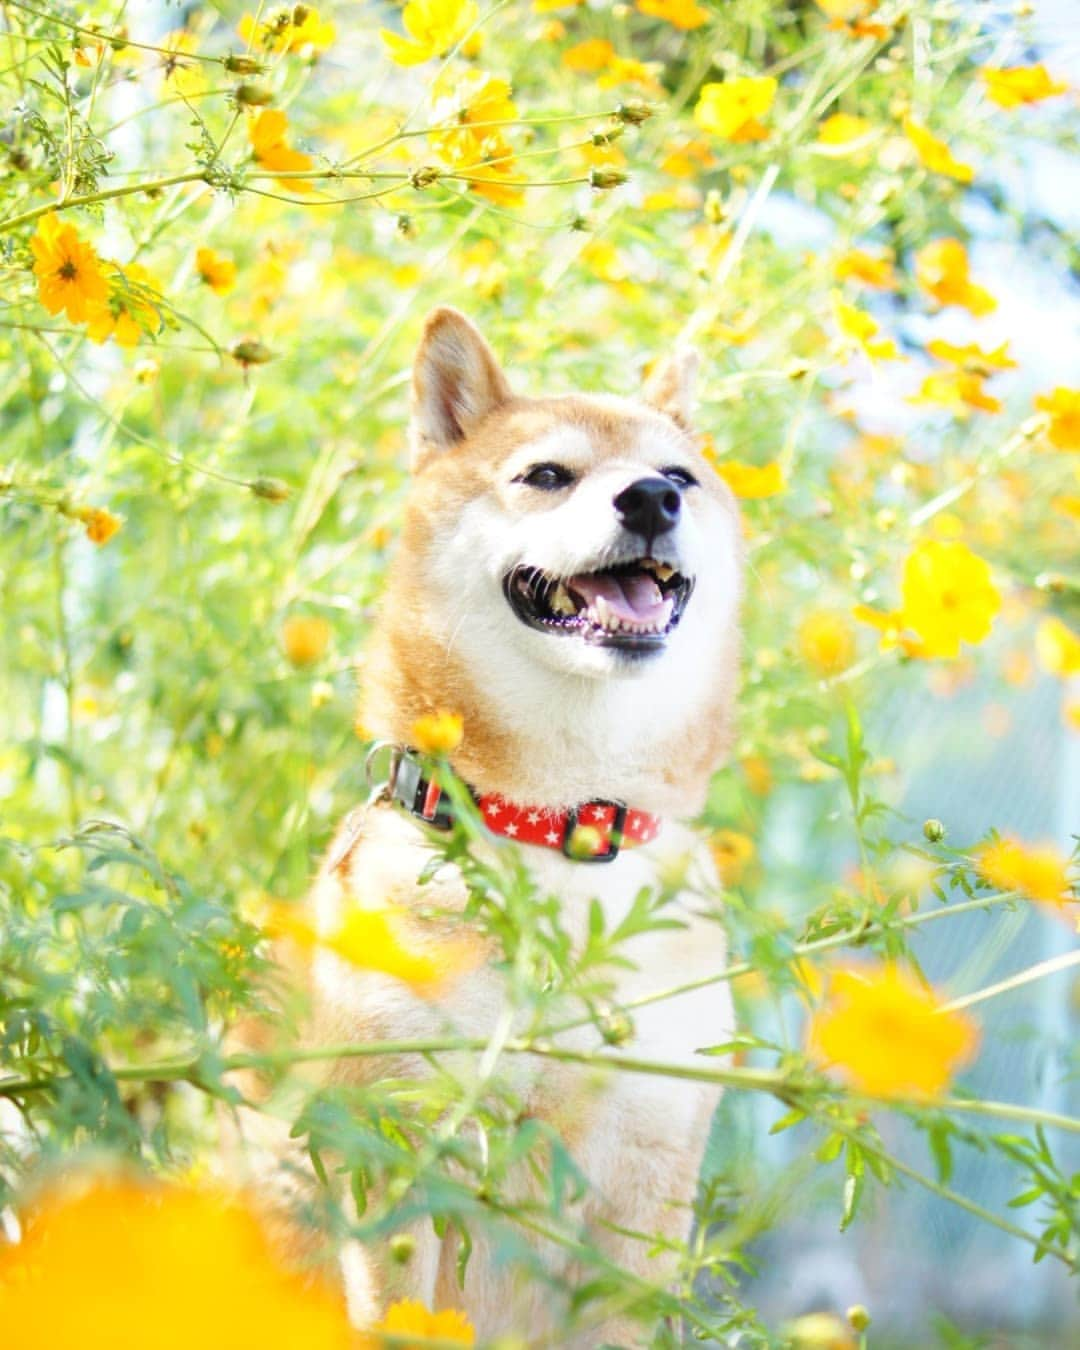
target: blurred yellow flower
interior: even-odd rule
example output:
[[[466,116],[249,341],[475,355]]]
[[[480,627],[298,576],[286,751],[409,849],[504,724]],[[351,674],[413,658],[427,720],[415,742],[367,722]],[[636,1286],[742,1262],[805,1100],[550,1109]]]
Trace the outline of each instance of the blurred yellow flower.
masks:
[[[771,791],[774,784],[774,778],[771,766],[766,758],[760,755],[747,755],[740,760],[740,766],[751,792],[757,796],[767,796]]]
[[[854,634],[845,614],[834,610],[814,610],[807,614],[800,623],[797,633],[797,647],[804,661],[820,675],[827,676],[838,674],[850,666],[856,654],[856,646]]]
[[[665,148],[665,155],[660,164],[661,171],[671,176],[679,178],[695,178],[705,170],[713,167],[717,161],[707,140],[698,138],[666,143]]]
[[[825,1003],[810,1019],[807,1041],[808,1054],[826,1067],[838,1069],[854,1088],[874,1096],[933,1098],[943,1093],[960,1067],[973,1059],[978,1043],[977,1025],[963,1013],[946,1011],[937,996],[893,965],[836,970],[830,975]]]
[[[304,667],[316,663],[326,651],[331,638],[331,625],[322,616],[294,615],[287,618],[282,625],[281,632],[282,641],[286,656],[293,666]]]
[[[710,17],[708,12],[693,0],[636,0],[637,10],[646,15],[662,19],[683,30],[693,30],[705,24]]]
[[[285,52],[307,56],[319,54],[327,50],[337,38],[334,23],[320,19],[319,11],[303,4],[277,10],[267,19],[258,22],[252,14],[244,14],[238,26],[238,35],[248,43],[273,53]]]
[[[184,98],[196,97],[207,89],[207,80],[201,64],[196,60],[188,61],[183,58],[198,53],[198,40],[195,34],[185,28],[168,33],[159,43],[168,53],[162,64],[164,80],[174,92]]]
[[[1050,97],[1067,92],[1068,83],[1054,81],[1041,63],[1036,65],[1001,68],[982,67],[979,73],[985,84],[988,97],[1003,108],[1014,108],[1021,105],[1029,105]]]
[[[606,39],[594,38],[585,40],[569,48],[561,54],[560,61],[565,68],[576,73],[595,73],[605,68],[616,56],[614,45]]]
[[[874,124],[865,118],[845,113],[836,113],[826,119],[820,124],[815,146],[820,149],[824,149],[835,156],[850,154],[865,147],[869,137],[874,132]]]
[[[732,142],[748,142],[767,138],[769,131],[759,120],[772,108],[778,87],[776,77],[736,77],[720,83],[707,83],[703,86],[693,115],[696,122],[704,131]]]
[[[464,938],[451,940],[426,936],[420,940],[407,910],[397,905],[370,910],[354,904],[348,908],[339,927],[329,932],[320,932],[310,920],[292,905],[275,903],[262,926],[271,938],[287,938],[308,954],[318,947],[331,952],[355,968],[392,976],[406,984],[423,997],[435,996],[447,980],[479,964],[484,959],[480,943]]]
[[[1006,836],[983,847],[976,855],[976,865],[980,875],[992,885],[1003,891],[1016,890],[1031,899],[1047,904],[1060,905],[1070,898],[1067,860],[1054,845],[1026,846],[1018,839]]]
[[[959,542],[931,540],[917,544],[905,561],[902,583],[902,620],[920,638],[924,655],[957,657],[961,640],[975,644],[985,639],[1001,606],[1001,595],[991,581],[988,563]]]
[[[936,137],[923,125],[910,118],[905,118],[903,122],[904,131],[912,144],[922,165],[930,171],[953,179],[965,185],[974,179],[974,170],[971,166],[956,159],[945,142]]]
[[[224,294],[231,290],[235,283],[237,270],[236,265],[232,260],[221,255],[209,248],[202,247],[197,250],[195,263],[197,273],[201,281],[217,293]]]
[[[984,376],[959,369],[933,373],[925,377],[917,394],[909,397],[908,401],[914,404],[931,404],[946,407],[962,418],[970,409],[992,413],[1000,412],[1003,406],[1000,400],[984,391]]]
[[[1059,386],[1050,393],[1037,396],[1034,402],[1037,409],[1050,415],[1050,421],[1047,437],[1057,449],[1071,451],[1080,449],[1080,390]]]
[[[95,249],[80,237],[74,226],[63,222],[51,211],[41,218],[29,245],[34,258],[33,272],[38,279],[39,299],[47,311],[54,315],[64,311],[71,322],[82,323],[108,299],[108,285]]]
[[[746,834],[730,829],[721,829],[709,838],[709,847],[720,878],[725,887],[732,887],[738,885],[755,856],[756,850],[752,839]]]
[[[1008,343],[1004,342],[994,349],[987,350],[974,343],[958,345],[936,338],[928,343],[926,349],[929,354],[942,361],[951,363],[971,373],[987,377],[998,371],[1018,368],[1008,353]]]
[[[1080,674],[1080,635],[1075,634],[1058,618],[1052,616],[1042,620],[1036,631],[1036,651],[1040,664],[1047,673],[1064,678]]]
[[[249,136],[254,158],[260,166],[270,171],[299,172],[310,170],[315,166],[311,157],[288,146],[286,139],[288,128],[288,117],[282,110],[264,109],[249,127]],[[280,185],[295,193],[304,194],[315,191],[312,184],[306,180],[278,179]]]
[[[871,360],[892,360],[899,359],[900,354],[894,339],[877,337],[880,327],[870,314],[845,301],[838,291],[831,294],[831,300],[834,316],[841,334],[848,341],[845,345],[860,348]]]
[[[720,459],[710,455],[717,473],[727,484],[736,497],[743,499],[759,499],[773,496],[785,490],[786,482],[778,461],[773,461],[763,466],[756,466],[732,459]]]
[[[431,134],[432,149],[453,171],[469,175],[469,187],[498,205],[513,205],[521,200],[524,193],[513,177],[513,148],[500,127],[485,124],[514,121],[518,111],[511,97],[511,87],[507,81],[474,68],[461,73],[443,75],[434,84],[433,121],[448,124],[448,129]]]
[[[417,749],[425,753],[446,755],[452,753],[461,744],[464,733],[463,717],[456,713],[440,710],[433,713],[422,715],[413,723],[410,735],[411,743]]]
[[[103,546],[119,531],[123,523],[122,518],[116,516],[106,509],[97,507],[86,507],[77,509],[74,516],[84,525],[87,538],[96,545]]]
[[[392,60],[397,64],[408,66],[423,63],[434,58],[444,56],[462,40],[479,18],[479,7],[475,0],[409,0],[402,11],[402,23],[408,36],[404,37],[386,29],[380,30],[380,35]]]
[[[783,1325],[782,1331],[791,1350],[857,1350],[857,1344],[850,1327],[836,1314],[828,1312],[813,1312],[804,1314]]]
[[[395,1342],[405,1350],[422,1350],[429,1341],[470,1347],[475,1345],[475,1331],[464,1314],[456,1309],[448,1309],[435,1313],[428,1311],[424,1305],[414,1300],[401,1300],[390,1305],[383,1320],[371,1330],[398,1337],[417,1336],[419,1340]],[[380,1335],[374,1338],[365,1336],[360,1339],[359,1350],[380,1350],[385,1343]]]
[[[847,22],[864,17],[876,8],[879,0],[814,0],[825,15],[831,19]]]
[[[897,289],[899,283],[894,267],[892,258],[890,254],[874,255],[859,249],[852,249],[839,256],[834,265],[834,274],[838,280],[853,280],[876,289],[889,290]]]
[[[19,1214],[21,1241],[0,1245],[0,1323],[5,1350],[145,1350],[188,1350],[192,1347],[304,1346],[306,1350],[346,1350],[355,1344],[342,1295],[310,1272],[300,1274],[287,1269],[252,1207],[243,1199],[221,1190],[140,1179],[124,1174],[86,1173],[54,1182],[28,1202]]]
[[[970,278],[968,254],[962,243],[956,238],[943,238],[930,242],[915,254],[915,274],[917,283],[941,305],[961,305],[977,317],[995,310],[997,302],[989,292],[972,282]]]

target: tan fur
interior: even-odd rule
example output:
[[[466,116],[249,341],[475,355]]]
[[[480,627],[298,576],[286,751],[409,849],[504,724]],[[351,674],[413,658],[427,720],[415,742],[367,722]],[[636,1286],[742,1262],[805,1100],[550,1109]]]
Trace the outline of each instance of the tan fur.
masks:
[[[597,737],[596,713],[621,675],[553,675],[565,721],[556,734],[543,720],[500,706],[491,682],[505,655],[491,650],[490,667],[463,649],[459,633],[471,616],[448,614],[435,579],[440,557],[459,522],[480,503],[507,535],[557,522],[558,502],[550,494],[523,491],[509,480],[521,454],[554,438],[581,475],[656,473],[656,454],[693,466],[701,484],[685,497],[708,549],[723,531],[729,593],[739,592],[739,533],[735,504],[688,432],[694,358],[681,354],[656,370],[641,402],[589,395],[532,399],[515,395],[482,337],[455,311],[439,310],[428,320],[414,370],[415,480],[373,650],[365,669],[365,720],[379,736],[407,744],[417,717],[444,708],[464,716],[464,740],[452,758],[456,772],[477,789],[552,809],[594,798],[618,798],[669,817],[659,841],[597,869],[569,862],[551,849],[525,850],[542,891],[561,895],[567,930],[581,940],[590,896],[598,895],[613,920],[660,869],[682,868],[689,888],[672,908],[688,925],[631,945],[639,969],[620,983],[618,998],[628,999],[724,965],[723,938],[715,923],[702,919],[702,890],[716,884],[706,852],[674,818],[696,812],[728,744],[737,648],[733,609],[718,613],[715,635],[697,610],[710,669],[685,671],[686,698],[668,711],[668,730],[655,732],[649,707],[614,737]],[[670,1261],[615,1228],[683,1237],[714,1097],[702,1087],[594,1072],[513,1056],[506,1067],[527,1110],[555,1125],[593,1184],[585,1216],[609,1258],[655,1282],[670,1277]],[[426,998],[386,976],[357,972],[326,951],[312,961],[313,1042],[436,1036],[449,1026],[466,1035],[487,1036],[504,1001],[498,975],[487,965],[449,982],[437,999]],[[454,921],[424,919],[426,912],[459,913],[468,897],[459,874],[445,868],[423,887],[416,880],[431,858],[431,844],[416,822],[386,803],[371,807],[346,848],[333,850],[308,903],[320,929],[332,932],[348,906],[411,905],[418,912],[412,937],[420,946],[443,935]],[[552,1300],[549,1288],[527,1289],[494,1263],[480,1238],[462,1297],[453,1276],[454,1244],[441,1248],[426,1223],[416,1228],[417,1255],[402,1272],[374,1253],[349,1253],[345,1272],[357,1320],[369,1315],[372,1280],[382,1281],[384,1293],[465,1305],[481,1337],[512,1330],[531,1336],[544,1332]],[[689,1057],[699,1042],[724,1038],[730,1013],[726,994],[712,989],[640,1013],[634,1053]],[[331,1067],[337,1082],[368,1083],[377,1075],[422,1075],[428,1070],[420,1057],[352,1058]],[[637,1344],[644,1333],[627,1310],[613,1309],[606,1323],[582,1334],[574,1345]],[[572,1048],[596,1048],[599,1038],[590,1028],[562,1038]],[[554,1271],[575,1277],[564,1252],[545,1252]],[[676,671],[673,699],[683,696]]]

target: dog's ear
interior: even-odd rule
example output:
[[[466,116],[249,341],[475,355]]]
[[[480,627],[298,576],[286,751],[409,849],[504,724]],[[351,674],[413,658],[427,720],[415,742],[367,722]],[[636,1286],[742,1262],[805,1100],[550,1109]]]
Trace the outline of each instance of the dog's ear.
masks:
[[[452,307],[439,307],[428,316],[414,363],[412,381],[414,455],[418,457],[430,449],[445,450],[464,438],[470,427],[512,396],[509,384],[489,346],[476,327],[461,313]]]
[[[643,392],[645,402],[672,418],[677,424],[687,430],[691,430],[695,403],[694,396],[699,357],[695,349],[687,347],[678,349],[670,356],[658,361],[648,379]]]

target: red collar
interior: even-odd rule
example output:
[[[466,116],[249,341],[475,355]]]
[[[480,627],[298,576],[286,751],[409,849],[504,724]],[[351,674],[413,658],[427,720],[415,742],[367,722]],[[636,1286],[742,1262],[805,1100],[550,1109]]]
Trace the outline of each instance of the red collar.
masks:
[[[662,818],[613,800],[593,799],[564,811],[514,803],[497,794],[472,793],[488,831],[519,843],[557,849],[576,862],[611,862],[621,850],[648,843],[658,835]],[[453,828],[453,804],[434,779],[425,775],[423,762],[407,749],[395,757],[389,785],[391,798],[421,820],[439,829]]]

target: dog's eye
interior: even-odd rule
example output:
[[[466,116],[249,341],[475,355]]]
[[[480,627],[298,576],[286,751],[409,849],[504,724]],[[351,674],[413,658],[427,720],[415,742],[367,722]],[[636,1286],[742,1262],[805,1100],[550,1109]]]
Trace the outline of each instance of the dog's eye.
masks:
[[[675,485],[681,488],[686,488],[698,485],[698,479],[686,469],[679,466],[670,466],[661,470],[662,475]]]
[[[517,476],[513,481],[545,491],[559,490],[573,483],[574,475],[565,467],[555,463],[541,463],[533,466],[525,472]]]

